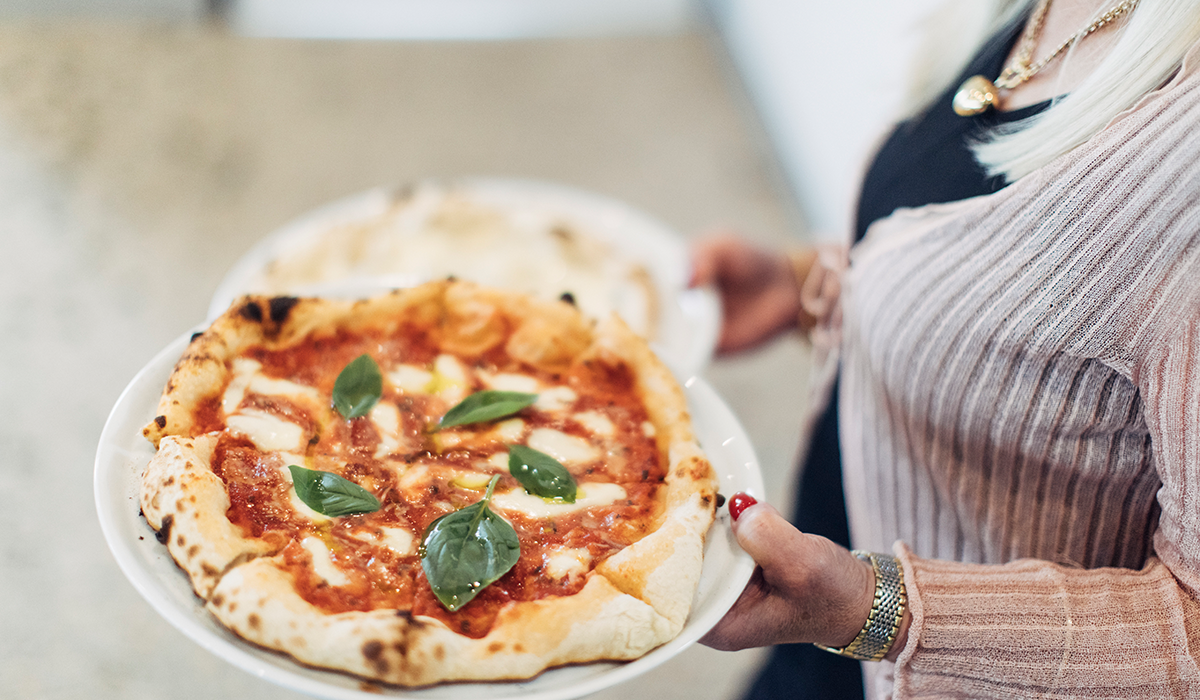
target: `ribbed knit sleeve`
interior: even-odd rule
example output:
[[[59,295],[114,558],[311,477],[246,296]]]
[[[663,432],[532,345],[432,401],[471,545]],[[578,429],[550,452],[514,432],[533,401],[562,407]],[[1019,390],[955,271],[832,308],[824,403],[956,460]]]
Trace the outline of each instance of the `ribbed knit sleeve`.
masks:
[[[900,212],[875,224],[853,253],[845,281],[840,413],[847,500],[855,546],[884,552],[895,546],[905,565],[913,621],[908,643],[894,667],[874,667],[891,680],[876,686],[899,697],[1011,698],[1026,697],[1200,697],[1200,290],[1200,73],[1187,62],[1179,76],[1081,147],[993,196]]]

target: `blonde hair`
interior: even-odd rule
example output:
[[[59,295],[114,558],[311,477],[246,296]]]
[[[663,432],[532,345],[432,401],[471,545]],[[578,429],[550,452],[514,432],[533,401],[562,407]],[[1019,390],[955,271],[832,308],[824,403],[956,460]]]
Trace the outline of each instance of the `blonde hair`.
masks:
[[[1141,0],[1122,26],[1121,33],[1107,57],[1070,93],[1054,100],[1050,108],[1033,117],[995,131],[989,138],[972,146],[977,160],[990,175],[1003,175],[1009,183],[1041,167],[1089,139],[1123,111],[1134,105],[1141,97],[1165,83],[1177,71],[1186,51],[1200,39],[1200,4],[1194,0]],[[969,26],[974,45],[1024,10],[1036,0],[980,0],[974,3],[950,0],[949,7],[931,17],[927,34],[932,42],[956,21],[959,29]],[[925,70],[922,82],[915,87],[928,96],[935,79],[944,87],[954,78],[945,71]],[[941,55],[953,50],[959,54],[936,64],[958,71],[966,64],[962,50],[941,42]],[[1097,16],[1109,8],[1106,4],[1098,9]],[[1070,61],[1071,50],[1059,60]]]

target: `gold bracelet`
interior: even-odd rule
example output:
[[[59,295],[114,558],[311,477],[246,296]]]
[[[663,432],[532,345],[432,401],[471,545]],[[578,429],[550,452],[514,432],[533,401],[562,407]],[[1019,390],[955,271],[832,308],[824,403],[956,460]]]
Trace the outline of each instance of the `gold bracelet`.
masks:
[[[907,602],[902,565],[895,557],[856,550],[851,552],[860,559],[872,562],[875,579],[875,588],[873,604],[866,623],[852,642],[842,648],[833,648],[817,643],[817,647],[836,654],[859,660],[878,661],[883,659],[890,650],[900,630]]]

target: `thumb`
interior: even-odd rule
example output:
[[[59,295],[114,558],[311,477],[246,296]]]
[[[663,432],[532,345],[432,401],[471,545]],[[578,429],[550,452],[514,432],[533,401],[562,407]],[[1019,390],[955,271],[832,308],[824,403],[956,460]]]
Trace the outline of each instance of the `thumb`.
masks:
[[[733,530],[740,546],[766,571],[772,571],[789,562],[796,564],[797,549],[802,545],[796,540],[804,538],[801,533],[771,505],[764,503],[758,503],[745,509],[733,523]]]
[[[734,531],[740,545],[755,561],[761,569],[763,581],[770,594],[765,602],[780,605],[761,605],[776,614],[791,616],[807,628],[813,639],[839,645],[854,638],[870,610],[874,593],[874,575],[870,565],[862,562],[849,551],[826,538],[801,532],[769,504],[757,504],[744,510],[734,524]]]

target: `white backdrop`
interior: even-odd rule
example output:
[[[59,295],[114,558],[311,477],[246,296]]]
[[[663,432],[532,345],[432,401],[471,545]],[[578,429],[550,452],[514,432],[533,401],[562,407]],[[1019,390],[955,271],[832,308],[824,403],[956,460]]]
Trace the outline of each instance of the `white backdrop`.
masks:
[[[859,180],[866,160],[897,115],[904,98],[909,63],[916,48],[916,25],[941,0],[841,0],[833,3],[791,0],[710,0],[710,5],[736,65],[751,94],[814,235],[824,239],[844,236],[851,222]]]

